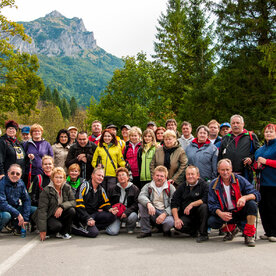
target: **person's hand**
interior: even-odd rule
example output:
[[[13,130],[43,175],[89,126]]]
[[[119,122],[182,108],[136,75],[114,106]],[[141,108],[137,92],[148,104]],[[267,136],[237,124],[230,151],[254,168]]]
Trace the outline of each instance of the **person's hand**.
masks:
[[[257,159],[258,167],[259,168],[261,164],[265,165],[266,163],[266,159],[262,157],[260,157]]]
[[[109,211],[110,212],[114,215],[116,215],[118,212],[118,208],[114,207],[116,208],[110,208]]]
[[[239,198],[237,202],[237,206],[238,208],[243,207],[244,207],[246,203],[246,199],[244,197],[240,197],[242,198]]]
[[[6,175],[3,174],[1,175],[0,176],[0,180]]]
[[[95,224],[95,220],[91,219],[87,221],[87,225],[90,226],[94,226]]]
[[[244,159],[244,165],[248,165],[252,164],[252,159],[249,157],[245,158]]]
[[[167,216],[166,213],[163,213],[159,215],[156,219],[156,223],[158,224],[162,224],[166,217]]]
[[[184,214],[186,215],[190,215],[190,212],[193,207],[190,203],[184,210]]]
[[[40,240],[43,241],[45,240],[46,236],[46,232],[41,232],[39,233],[40,235]]]
[[[87,159],[85,154],[83,152],[81,155],[80,153],[77,157],[78,161],[84,161],[82,162],[87,163]]]
[[[24,219],[22,215],[20,213],[17,218],[18,220],[18,226],[20,226],[24,227]]]
[[[184,224],[182,220],[178,218],[179,219],[175,220],[174,225],[176,229],[181,229]]]
[[[149,215],[151,215],[151,216],[155,215],[156,211],[156,210],[152,204],[150,203],[148,203],[147,206]]]
[[[55,212],[54,216],[57,218],[59,218],[62,214],[63,210],[60,206]]]
[[[126,218],[127,218],[127,216],[124,212],[121,216],[121,219]]]
[[[223,221],[227,222],[231,220],[232,218],[232,213],[228,212],[221,212],[219,215],[219,216]]]
[[[33,160],[35,158],[34,154],[28,154],[28,158],[31,160]]]
[[[98,209],[98,212],[102,212],[104,210],[102,209]]]

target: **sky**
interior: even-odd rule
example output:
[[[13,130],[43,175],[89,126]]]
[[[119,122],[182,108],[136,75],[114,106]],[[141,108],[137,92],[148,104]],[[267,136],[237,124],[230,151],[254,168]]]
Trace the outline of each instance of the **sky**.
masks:
[[[154,53],[153,44],[155,40],[156,28],[161,12],[166,13],[167,0],[77,0],[14,0],[19,9],[13,8],[7,8],[2,10],[2,14],[12,21],[31,21],[44,16],[52,11],[56,10],[66,17],[71,18],[75,17],[82,18],[85,26],[88,31],[93,32],[98,46],[117,57],[134,56],[141,51],[147,53],[148,58]]]

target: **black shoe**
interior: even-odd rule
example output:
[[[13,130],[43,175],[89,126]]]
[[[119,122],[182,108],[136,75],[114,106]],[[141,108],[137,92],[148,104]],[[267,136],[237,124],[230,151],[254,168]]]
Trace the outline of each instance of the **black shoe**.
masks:
[[[239,231],[239,230],[237,226],[232,232],[226,232],[228,233],[224,236],[223,241],[232,241]]]
[[[150,237],[152,235],[151,232],[147,233],[142,232],[138,234],[137,237],[138,239],[143,238]]]
[[[162,233],[162,229],[161,229],[158,227],[153,227],[151,231],[151,233]]]
[[[209,240],[208,236],[206,236],[200,235],[196,240],[197,243],[199,243]]]
[[[163,236],[166,237],[171,237],[172,235],[171,231],[169,230],[170,231],[163,232]]]

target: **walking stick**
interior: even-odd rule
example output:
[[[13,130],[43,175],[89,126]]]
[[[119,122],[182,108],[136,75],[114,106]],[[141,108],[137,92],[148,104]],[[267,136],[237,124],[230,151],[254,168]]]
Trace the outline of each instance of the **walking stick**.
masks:
[[[256,177],[255,179],[256,179],[255,183],[256,185],[255,187],[258,192],[259,192],[260,188],[260,171],[258,170],[257,169],[255,173]],[[257,210],[256,221],[256,228],[255,237],[255,241],[257,238],[257,234],[258,218],[258,212]],[[258,207],[258,202],[257,205]]]
[[[27,188],[27,192],[29,189],[31,184],[31,180],[32,166],[32,160],[30,160],[30,164],[28,176]]]

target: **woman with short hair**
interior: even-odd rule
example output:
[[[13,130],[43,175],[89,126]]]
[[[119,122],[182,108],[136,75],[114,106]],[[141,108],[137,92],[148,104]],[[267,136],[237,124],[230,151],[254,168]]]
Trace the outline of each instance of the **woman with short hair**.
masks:
[[[40,233],[40,237],[41,241],[46,239],[47,235],[56,234],[56,238],[71,239],[70,232],[72,223],[75,213],[75,208],[74,208],[76,204],[75,197],[70,186],[66,182],[66,176],[65,172],[62,167],[58,167],[53,170],[51,177],[51,181],[49,185],[43,189],[40,195],[39,201],[38,208],[34,216],[34,219],[37,225],[37,227]]]
[[[153,175],[153,172],[156,167],[161,165],[166,167],[168,170],[168,180],[176,187],[180,185],[184,180],[185,169],[187,165],[187,158],[185,152],[177,140],[175,131],[171,130],[167,130],[164,134],[164,143],[163,147],[157,148],[154,156],[151,162],[150,168],[151,170],[151,175]]]
[[[209,138],[209,131],[208,127],[204,125],[200,125],[196,131],[196,138],[190,143],[186,149],[186,153],[188,158],[189,165],[193,165],[199,168],[200,173],[200,177],[206,181],[210,181],[217,177],[217,164],[218,150],[216,146],[210,142]]]

